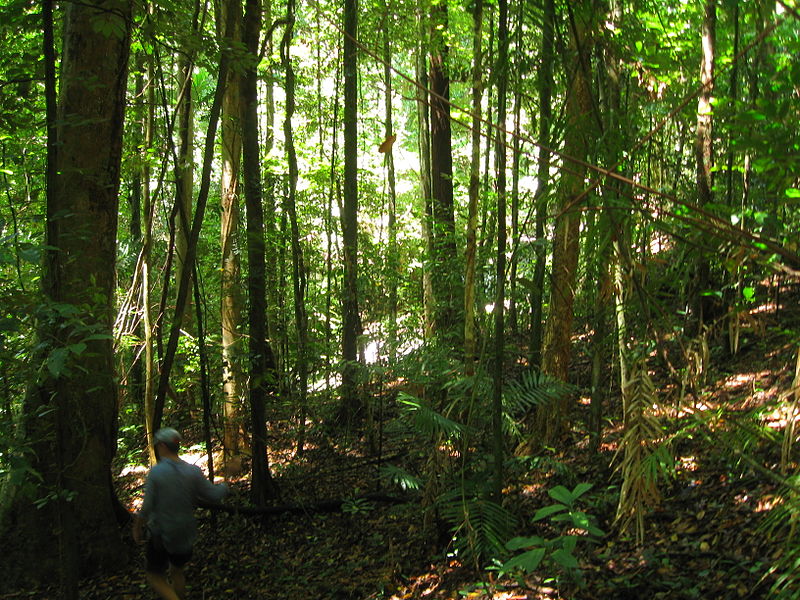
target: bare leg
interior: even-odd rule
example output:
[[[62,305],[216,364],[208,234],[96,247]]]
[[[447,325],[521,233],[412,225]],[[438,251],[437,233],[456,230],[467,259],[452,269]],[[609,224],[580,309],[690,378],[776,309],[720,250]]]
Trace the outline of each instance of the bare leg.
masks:
[[[170,572],[171,577],[174,590],[178,598],[182,600],[186,598],[186,586],[185,575],[183,569],[178,567],[172,566]]]
[[[146,579],[154,591],[164,600],[181,600],[181,596],[179,596],[163,575],[158,573],[147,572]],[[182,573],[181,574],[181,578],[183,578]]]

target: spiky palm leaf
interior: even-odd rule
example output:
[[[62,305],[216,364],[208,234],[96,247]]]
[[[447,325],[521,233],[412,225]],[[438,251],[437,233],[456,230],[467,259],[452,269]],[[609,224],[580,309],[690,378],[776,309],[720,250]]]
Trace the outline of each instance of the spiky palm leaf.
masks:
[[[625,416],[625,431],[618,451],[624,453],[621,467],[623,479],[616,519],[622,531],[634,526],[636,540],[641,544],[644,539],[644,515],[646,510],[659,502],[661,497],[658,487],[658,480],[667,473],[672,460],[666,448],[660,442],[663,432],[661,426],[649,410],[657,402],[655,387],[648,374],[646,360],[642,359],[630,367],[630,378],[624,392]]]
[[[433,409],[427,401],[419,399],[402,391],[398,396],[397,402],[405,415],[410,417],[416,431],[432,436],[440,435],[450,440],[459,438],[463,434],[464,426]]]
[[[464,496],[463,490],[455,489],[441,496],[439,502],[440,514],[452,527],[454,544],[459,558],[465,562],[474,562],[478,564],[490,557],[499,556],[505,552],[505,544],[515,530],[516,518],[503,506],[483,496]]]

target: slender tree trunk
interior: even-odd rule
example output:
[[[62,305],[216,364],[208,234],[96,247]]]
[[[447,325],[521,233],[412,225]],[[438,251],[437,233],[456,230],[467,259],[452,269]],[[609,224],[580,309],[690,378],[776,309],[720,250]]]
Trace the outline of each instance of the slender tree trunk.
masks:
[[[392,75],[392,55],[391,32],[390,26],[392,15],[385,0],[383,4],[385,22],[383,40],[384,77],[385,87],[384,97],[385,115],[385,139],[389,146],[385,150],[385,160],[388,188],[388,246],[386,254],[385,286],[388,292],[388,307],[389,319],[387,336],[388,358],[390,365],[394,365],[396,359],[397,339],[398,291],[399,282],[399,263],[397,237],[396,182],[394,158],[392,147],[395,138],[392,105],[393,98]]]
[[[473,61],[472,84],[472,126],[468,216],[466,235],[465,270],[465,303],[464,307],[465,317],[464,339],[465,357],[465,374],[469,376],[474,375],[477,356],[476,313],[476,266],[478,209],[480,190],[481,99],[483,86],[482,77],[483,62],[482,57],[483,0],[476,0],[473,5]]]
[[[295,75],[291,60],[290,51],[295,15],[295,0],[289,0],[287,4],[287,18],[288,22],[281,48],[281,55],[286,77],[286,109],[284,123],[284,136],[289,172],[289,188],[284,209],[289,219],[291,230],[292,268],[292,276],[294,299],[295,324],[297,340],[297,361],[298,385],[297,396],[298,420],[297,453],[302,454],[305,441],[305,429],[308,374],[308,341],[306,304],[307,278],[299,229],[296,206],[298,172],[297,159],[294,144],[294,134],[291,120],[295,110]]]
[[[713,123],[711,103],[714,85],[714,71],[716,36],[716,0],[706,0],[701,36],[702,55],[700,70],[700,81],[702,88],[698,100],[694,153],[696,168],[696,180],[699,206],[709,205],[713,200],[713,173],[712,169],[714,160],[712,131]],[[711,265],[706,257],[701,256],[698,261],[697,276],[693,284],[693,302],[695,309],[695,335],[702,335],[711,317],[711,308],[714,298],[704,293],[711,285]]]
[[[239,176],[242,147],[240,113],[239,77],[234,73],[229,73],[222,109],[221,146],[222,158],[220,236],[222,262],[221,271],[221,300],[222,384],[224,408],[224,423],[223,444],[226,473],[237,473],[241,464],[242,396],[245,388],[242,367],[242,338],[243,312],[241,286],[240,250],[238,244],[240,217],[240,181]],[[235,23],[234,31],[222,33],[234,42],[240,41],[241,5],[237,0],[228,0],[222,4],[223,22],[227,22],[227,15],[231,10],[235,13],[230,19]]]
[[[110,0],[66,5],[58,105],[56,110],[52,2],[43,3],[47,122],[46,251],[42,280],[46,311],[39,333],[39,377],[30,385],[22,409],[22,431],[32,453],[21,456],[42,479],[30,482],[29,494],[11,486],[0,520],[4,551],[0,560],[0,591],[24,582],[60,581],[59,597],[70,600],[78,597],[77,580],[83,574],[119,567],[128,557],[119,529],[119,506],[112,483],[111,464],[117,441],[117,393],[112,342],[115,291],[118,197],[131,21],[131,3]],[[107,35],[94,26],[100,16],[107,18],[117,35]]]
[[[252,438],[252,471],[251,500],[257,506],[264,506],[268,500],[277,496],[277,488],[270,472],[267,450],[266,402],[273,396],[276,384],[274,355],[267,337],[266,312],[266,265],[259,146],[257,71],[257,57],[259,49],[259,36],[261,28],[261,5],[259,0],[246,0],[242,34],[242,40],[253,62],[241,73],[240,100],[243,152],[243,168],[247,225],[247,241],[248,269],[247,284],[249,300],[248,318],[250,335],[249,348],[250,401]]]
[[[432,196],[431,185],[430,130],[430,122],[428,104],[428,81],[426,63],[427,42],[429,38],[424,15],[418,14],[420,42],[415,63],[417,86],[418,139],[420,162],[420,191],[422,202],[422,227],[426,256],[432,256],[432,241],[431,200]],[[434,328],[435,310],[431,268],[427,261],[423,266],[423,297],[424,331],[426,339],[432,336]]]
[[[584,167],[565,158],[559,184],[558,195],[560,203],[556,221],[553,254],[553,269],[550,299],[550,312],[545,325],[542,371],[567,382],[571,352],[574,294],[579,252],[581,209],[583,203],[578,200],[584,196]],[[572,18],[569,51],[565,53],[563,63],[569,74],[570,87],[568,93],[566,111],[567,119],[563,152],[566,157],[585,160],[589,146],[593,145],[593,129],[591,93],[591,51],[592,25]],[[553,442],[568,422],[568,398],[563,398],[537,413],[538,430],[543,440]],[[593,18],[593,8],[587,4],[579,15]]]
[[[539,145],[537,163],[537,187],[534,198],[536,213],[535,221],[536,257],[530,301],[531,305],[530,362],[533,367],[539,367],[541,363],[541,347],[543,322],[542,311],[544,292],[546,254],[545,245],[545,223],[546,223],[549,187],[550,153],[548,149],[550,142],[550,128],[552,116],[551,100],[553,80],[555,0],[544,0],[544,11],[542,27],[542,52],[537,84],[539,97]]]
[[[461,312],[463,305],[463,286],[460,280],[461,269],[457,268],[457,248],[455,236],[451,126],[450,121],[450,83],[448,71],[449,50],[444,33],[448,27],[448,12],[446,2],[432,6],[432,30],[431,53],[429,59],[430,145],[432,208],[432,279],[435,305],[435,327],[437,334],[452,347],[463,347],[461,343],[456,343],[463,333],[463,327],[458,326],[462,317]]]
[[[504,452],[502,422],[502,400],[504,373],[505,345],[505,332],[504,328],[507,231],[506,226],[507,207],[506,188],[506,169],[507,165],[505,128],[507,87],[508,83],[508,21],[507,0],[499,0],[498,9],[498,63],[500,70],[498,75],[497,114],[498,130],[496,136],[496,155],[497,217],[496,292],[494,307],[494,357],[492,423],[494,470],[493,495],[496,501],[500,500],[504,478]]]
[[[358,212],[359,208],[357,163],[358,155],[358,60],[358,48],[356,44],[358,27],[358,0],[345,0],[344,5],[344,163],[344,195],[342,221],[344,264],[343,297],[343,330],[342,349],[343,361],[341,394],[342,408],[340,420],[351,426],[362,411],[362,401],[359,394],[358,338],[361,333],[361,323],[359,311],[358,278]]]
[[[220,56],[218,76],[211,108],[209,112],[208,124],[203,155],[202,171],[195,210],[192,222],[185,259],[188,264],[192,264],[196,257],[198,241],[205,213],[210,188],[212,164],[216,146],[216,134],[220,116],[229,60],[229,53],[223,44],[223,51]],[[164,352],[155,400],[154,416],[153,420],[155,430],[161,426],[165,399],[169,384],[169,380],[181,333],[182,319],[186,311],[187,302],[190,291],[191,270],[185,269],[178,283],[174,315],[167,343]],[[226,32],[232,29],[226,26]]]

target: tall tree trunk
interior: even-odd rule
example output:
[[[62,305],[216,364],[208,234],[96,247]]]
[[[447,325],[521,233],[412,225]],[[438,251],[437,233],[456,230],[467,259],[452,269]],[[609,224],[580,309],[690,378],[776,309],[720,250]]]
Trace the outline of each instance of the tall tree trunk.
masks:
[[[362,410],[362,401],[359,394],[358,338],[361,333],[361,321],[359,313],[358,282],[358,212],[359,208],[357,163],[358,155],[358,87],[358,48],[356,43],[358,24],[358,0],[344,0],[344,54],[343,61],[344,83],[344,193],[342,219],[343,250],[344,256],[343,302],[342,310],[343,322],[342,354],[343,358],[340,420],[351,426]]]
[[[240,183],[239,176],[242,147],[240,119],[240,78],[235,73],[229,73],[223,100],[221,134],[222,172],[221,181],[221,230],[220,237],[222,264],[221,269],[221,300],[222,384],[224,408],[224,424],[223,443],[226,472],[233,473],[238,471],[241,459],[242,398],[244,387],[242,364],[242,329],[243,299],[241,293],[241,273],[238,242],[240,219]],[[228,0],[222,4],[222,22],[227,22],[227,12],[235,12],[230,21],[235,23],[233,31],[222,34],[235,43],[240,41],[241,3],[237,0]]]
[[[145,427],[147,438],[147,448],[150,464],[155,464],[156,460],[153,438],[154,433],[153,422],[155,407],[155,387],[157,380],[153,320],[151,312],[151,282],[154,202],[150,188],[151,171],[149,162],[146,158],[153,143],[155,116],[155,92],[153,56],[148,56],[147,61],[146,113],[144,127],[142,175],[143,185],[142,196],[144,224],[142,241],[141,280],[141,296],[144,355],[144,395],[143,402]]]
[[[593,145],[593,127],[591,93],[591,61],[592,24],[578,20],[578,16],[593,19],[593,8],[587,4],[571,19],[570,45],[563,58],[570,83],[566,105],[566,125],[564,147],[565,163],[562,168],[558,191],[559,211],[556,220],[553,253],[553,269],[550,299],[550,308],[544,332],[543,371],[563,381],[568,379],[573,318],[574,290],[577,272],[579,250],[581,210],[584,188],[585,166],[567,159],[585,160],[589,146]],[[537,413],[538,432],[545,443],[552,442],[568,423],[568,398],[562,398]]]
[[[430,119],[428,105],[429,101],[426,59],[427,42],[429,38],[428,29],[425,24],[425,15],[418,14],[420,41],[415,62],[417,90],[418,141],[420,161],[420,192],[422,203],[422,216],[421,221],[426,255],[432,256],[432,225],[431,214],[432,208],[430,140]],[[424,334],[426,338],[431,336],[434,329],[435,312],[431,266],[425,261],[422,280],[424,327]]]
[[[555,0],[544,0],[544,10],[542,28],[542,51],[537,83],[539,98],[539,143],[537,163],[537,186],[534,198],[536,214],[535,220],[536,258],[532,288],[530,292],[531,316],[530,346],[529,353],[531,366],[538,368],[541,364],[541,346],[543,322],[542,311],[544,292],[546,253],[544,241],[549,188],[550,153],[548,149],[550,142],[550,128],[552,116],[551,100],[553,80],[554,44]]]
[[[460,280],[461,269],[456,267],[458,263],[455,233],[451,127],[450,120],[448,58],[449,50],[445,36],[448,25],[448,15],[447,4],[443,2],[432,6],[432,36],[429,63],[430,141],[432,212],[432,277],[435,307],[435,328],[437,333],[449,346],[462,347],[457,341],[463,333],[463,327],[458,326],[462,319],[463,295],[463,286]]]
[[[289,219],[291,231],[292,267],[292,274],[296,336],[297,342],[297,364],[298,384],[297,397],[298,421],[297,452],[301,454],[304,447],[308,374],[308,340],[306,303],[307,279],[296,209],[298,170],[292,123],[295,107],[295,76],[291,60],[290,51],[295,15],[295,0],[287,0],[287,17],[288,23],[281,48],[281,56],[285,72],[285,83],[286,107],[284,123],[284,136],[289,172],[289,187],[284,209]]]
[[[694,148],[696,169],[696,179],[699,205],[704,206],[713,202],[713,137],[712,132],[713,122],[711,101],[713,96],[716,35],[716,0],[706,0],[701,36],[702,55],[700,69],[700,81],[702,88],[698,98],[697,119]],[[711,284],[711,265],[706,257],[700,256],[696,280],[693,288],[695,312],[696,335],[701,335],[711,316],[711,305],[714,301],[713,296],[704,294]]]
[[[261,5],[259,0],[246,0],[242,34],[242,40],[252,61],[241,75],[240,99],[243,151],[243,170],[247,221],[248,289],[249,355],[250,399],[252,439],[252,471],[251,500],[257,506],[264,506],[268,500],[277,496],[277,488],[270,472],[267,450],[266,401],[274,395],[276,381],[274,355],[267,337],[265,276],[266,266],[259,147],[257,68],[261,22]]]
[[[494,362],[492,416],[492,428],[494,463],[493,495],[496,501],[500,501],[504,477],[504,453],[502,423],[502,400],[504,373],[505,345],[504,315],[505,307],[505,280],[507,235],[506,224],[507,209],[506,186],[506,170],[507,166],[505,129],[508,76],[508,19],[507,0],[499,0],[498,11],[498,64],[500,68],[497,79],[497,119],[498,127],[495,152],[496,164],[497,220],[496,291],[494,306]]]
[[[117,441],[117,393],[112,342],[118,197],[131,21],[131,3],[111,0],[66,5],[58,105],[56,115],[52,3],[43,3],[48,133],[46,251],[42,282],[47,311],[39,330],[41,368],[37,380],[30,385],[23,407],[22,430],[32,453],[23,457],[40,476],[27,495],[12,487],[12,498],[0,520],[4,550],[0,559],[0,590],[30,579],[36,583],[60,578],[60,598],[77,599],[77,577],[124,564],[128,555],[120,533],[117,502],[111,479],[111,464]],[[102,33],[95,25],[101,17],[110,23],[115,34]]]
[[[185,262],[192,265],[197,253],[197,245],[204,218],[210,189],[212,164],[216,149],[216,138],[230,57],[228,49],[224,44],[219,60],[219,67],[212,104],[209,113],[203,152],[202,169],[195,211],[193,216],[187,248]],[[163,414],[165,398],[182,328],[182,322],[190,292],[191,270],[185,268],[177,285],[174,315],[163,357],[156,393],[153,422],[155,430],[160,427]],[[226,32],[232,29],[226,26]]]
[[[388,246],[386,252],[385,288],[388,292],[388,307],[389,319],[387,335],[388,359],[391,366],[395,363],[397,346],[397,324],[398,302],[399,267],[397,236],[396,179],[394,160],[392,145],[395,140],[392,104],[393,98],[392,75],[392,58],[391,31],[390,24],[392,15],[385,0],[383,4],[385,22],[383,40],[384,79],[385,133],[385,139],[388,146],[385,150],[385,160],[388,188]]]
[[[481,102],[483,85],[482,78],[483,61],[482,56],[483,0],[476,0],[473,5],[473,52],[472,91],[472,125],[468,215],[466,234],[465,269],[465,301],[464,305],[465,323],[464,331],[465,373],[468,376],[474,375],[477,356],[476,313],[476,264],[477,242],[478,208],[480,189]]]

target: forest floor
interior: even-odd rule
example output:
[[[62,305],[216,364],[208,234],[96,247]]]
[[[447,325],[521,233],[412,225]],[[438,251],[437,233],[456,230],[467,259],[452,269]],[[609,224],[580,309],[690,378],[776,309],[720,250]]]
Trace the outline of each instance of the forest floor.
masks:
[[[418,505],[354,499],[360,494],[375,491],[378,465],[356,447],[316,445],[311,430],[307,449],[300,458],[287,449],[273,457],[273,467],[284,502],[307,509],[262,517],[240,514],[200,512],[201,535],[188,570],[189,600],[266,599],[353,599],[462,598],[503,600],[566,599],[742,599],[767,597],[776,576],[769,571],[786,549],[765,525],[772,506],[779,501],[778,464],[780,457],[780,415],[775,414],[775,443],[752,443],[744,457],[729,441],[743,438],[724,434],[725,426],[758,405],[768,405],[792,387],[797,346],[785,331],[800,329],[800,313],[793,309],[759,315],[761,331],[751,331],[746,346],[713,374],[700,396],[670,415],[670,424],[685,422],[688,435],[680,436],[671,448],[677,463],[673,479],[661,485],[661,500],[645,517],[646,536],[642,544],[616,529],[614,522],[620,479],[616,446],[619,429],[608,423],[598,452],[589,449],[588,435],[576,428],[565,452],[548,456],[557,468],[533,470],[506,490],[505,501],[521,518],[523,536],[538,532],[530,517],[541,507],[553,502],[546,492],[556,484],[594,483],[590,510],[607,535],[595,544],[577,547],[583,581],[554,580],[532,575],[498,578],[495,572],[463,565],[448,556],[447,539],[435,541],[425,531]],[[80,597],[87,600],[154,598],[143,582],[141,552],[123,573],[84,580]],[[141,471],[119,478],[121,494],[133,507],[141,495]],[[236,483],[230,505],[245,505],[247,480]],[[350,498],[337,510],[318,510],[318,501]],[[697,428],[698,414],[714,415],[712,427]],[[665,382],[658,395],[668,398],[670,391]],[[797,297],[786,298],[790,305],[798,307]]]

